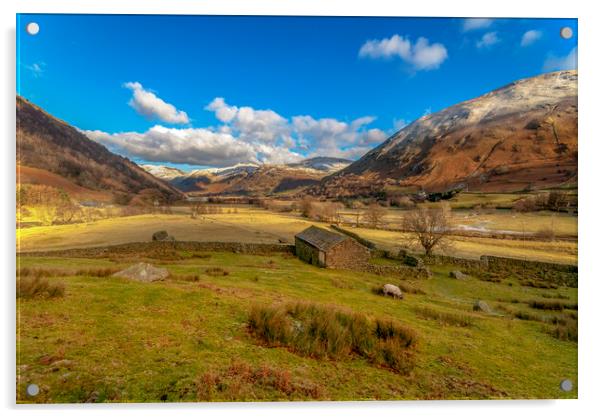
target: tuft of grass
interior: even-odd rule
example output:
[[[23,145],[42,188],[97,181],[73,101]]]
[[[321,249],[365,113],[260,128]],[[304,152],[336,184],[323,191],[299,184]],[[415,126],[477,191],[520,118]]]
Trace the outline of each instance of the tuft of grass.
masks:
[[[399,284],[398,282],[398,286],[404,293],[422,295],[426,295],[426,292],[425,292],[420,288],[413,285],[409,283],[404,282],[400,282]]]
[[[62,282],[51,282],[46,278],[31,276],[20,277],[17,281],[16,292],[17,298],[52,298],[63,297],[65,293],[65,284]]]
[[[460,314],[449,312],[445,312],[441,311],[428,307],[417,307],[413,309],[418,315],[426,319],[431,319],[436,320],[441,323],[445,325],[457,326],[462,327],[468,327],[473,325],[473,319],[471,316],[464,314]]]
[[[568,319],[557,324],[550,330],[550,334],[554,337],[560,340],[567,341],[578,342],[578,328],[577,321],[572,319]]]
[[[313,382],[294,378],[289,370],[262,365],[257,368],[243,361],[234,360],[228,368],[220,371],[210,370],[200,375],[195,382],[197,399],[201,401],[226,400],[235,400],[240,399],[253,400],[258,398],[257,394],[266,391],[275,391],[279,398],[292,399],[319,399],[323,397],[324,390],[322,386]]]
[[[284,346],[299,354],[314,358],[327,358],[338,360],[358,356],[369,359],[373,363],[400,373],[408,373],[414,366],[414,353],[412,349],[416,344],[416,333],[412,329],[387,319],[370,319],[364,314],[342,311],[333,307],[301,302],[292,304],[275,306],[262,306],[256,305],[250,310],[248,323],[250,332],[257,338],[271,346]]]
[[[528,301],[528,306],[534,309],[547,310],[557,310],[570,309],[575,310],[579,308],[577,303],[568,302],[563,300],[547,300],[532,300]]]
[[[229,271],[226,270],[220,267],[213,267],[206,269],[205,272],[207,275],[214,276],[225,276],[229,275]]]
[[[200,280],[200,276],[195,274],[180,274],[170,273],[168,278],[171,280],[180,281],[197,282]]]

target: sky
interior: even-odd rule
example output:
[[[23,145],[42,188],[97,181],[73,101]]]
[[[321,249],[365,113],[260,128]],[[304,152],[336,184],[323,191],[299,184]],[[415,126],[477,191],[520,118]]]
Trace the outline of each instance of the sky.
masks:
[[[281,164],[317,156],[326,156],[356,159],[417,118],[478,96],[516,80],[551,71],[577,68],[577,19],[509,19],[354,17],[185,16],[17,14],[17,93],[85,133],[89,138],[140,164],[163,164],[187,170],[204,167],[224,167],[247,162]],[[26,32],[27,23],[37,22],[40,31],[34,36]],[[572,28],[573,36],[566,40],[559,35],[562,27]]]

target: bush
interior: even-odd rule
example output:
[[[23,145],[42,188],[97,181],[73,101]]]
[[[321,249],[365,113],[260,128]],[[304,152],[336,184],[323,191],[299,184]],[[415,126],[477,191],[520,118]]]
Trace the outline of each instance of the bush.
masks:
[[[16,292],[17,298],[50,298],[63,297],[65,293],[65,284],[61,282],[49,282],[47,278],[31,276],[20,277],[17,281]]]
[[[412,349],[416,344],[416,335],[413,330],[390,320],[378,319],[372,320],[363,314],[342,311],[331,307],[307,303],[296,303],[277,306],[255,306],[251,309],[248,322],[251,333],[257,338],[271,346],[284,346],[302,355],[314,358],[329,358],[335,360],[358,356],[368,359],[377,365],[389,368],[400,373],[407,373],[414,366],[414,357]]]

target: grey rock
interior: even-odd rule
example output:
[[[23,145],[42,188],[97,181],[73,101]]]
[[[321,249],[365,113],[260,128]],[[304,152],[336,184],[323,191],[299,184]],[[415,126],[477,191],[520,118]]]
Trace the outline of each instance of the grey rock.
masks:
[[[481,311],[487,313],[491,313],[491,309],[487,303],[481,300],[476,300],[473,305],[473,310],[476,311]]]
[[[169,275],[168,269],[163,268],[159,268],[147,263],[138,263],[114,274],[112,276],[144,282],[152,282],[166,279]]]
[[[449,275],[452,278],[460,280],[465,280],[469,278],[469,276],[458,270],[454,270],[456,271],[451,271]]]

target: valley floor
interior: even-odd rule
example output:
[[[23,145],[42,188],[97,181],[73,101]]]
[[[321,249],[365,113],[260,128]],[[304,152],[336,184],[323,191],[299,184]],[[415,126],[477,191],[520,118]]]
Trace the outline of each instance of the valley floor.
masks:
[[[294,235],[312,224],[327,227],[327,223],[309,220],[296,214],[275,212],[252,207],[241,207],[218,214],[205,214],[193,219],[182,210],[168,215],[143,215],[105,219],[87,223],[52,226],[39,226],[17,229],[17,251],[35,251],[109,245],[136,242],[149,241],[153,233],[159,230],[165,230],[179,241],[209,241],[265,243],[294,242]],[[575,238],[571,240],[545,241],[514,239],[501,239],[455,236],[448,252],[452,255],[469,258],[477,258],[483,255],[493,255],[570,264],[577,264],[577,218],[573,216],[541,214],[515,214],[511,212],[504,212],[475,216],[467,212],[454,212],[454,219],[457,224],[479,227],[486,225],[494,230],[501,229],[517,232],[534,233],[547,225],[554,224],[556,233]],[[377,229],[353,228],[354,232],[386,249],[393,250],[407,246],[408,236],[399,232]],[[400,211],[390,210],[388,216],[392,223],[400,218]]]
[[[66,290],[63,297],[47,299],[18,298],[17,361],[19,402],[103,402],[293,400],[552,398],[577,398],[577,388],[567,394],[558,388],[562,378],[577,382],[577,342],[561,340],[552,335],[553,326],[549,320],[558,312],[536,310],[527,305],[531,299],[554,298],[577,304],[577,288],[538,289],[522,286],[511,278],[497,284],[472,276],[467,281],[448,278],[451,266],[432,266],[434,278],[410,282],[358,272],[319,269],[284,253],[265,256],[226,253],[182,254],[175,260],[147,259],[145,255],[128,259],[112,258],[87,259],[20,256],[20,269],[43,269],[50,283],[63,282]],[[267,347],[248,332],[249,314],[252,305],[268,305],[305,300],[364,313],[377,318],[392,319],[413,329],[417,334],[416,365],[407,375],[379,367],[362,358],[320,359],[300,355],[284,347]],[[196,220],[168,216],[155,218],[156,223],[143,230],[150,217],[101,221],[94,225],[66,227],[63,235],[52,232],[45,236],[34,229],[21,237],[27,248],[60,245],[68,237],[73,244],[85,245],[124,240],[146,240],[154,229],[165,228],[182,240],[200,234],[210,240],[252,238],[268,241],[281,236],[288,238],[302,223],[277,217],[265,234],[257,234],[251,218],[246,223],[214,219]],[[93,273],[102,269],[120,269],[140,260],[167,268],[173,276],[162,282],[140,283]],[[402,301],[375,295],[371,289],[388,281],[419,291],[406,293]],[[494,311],[490,313],[472,312],[475,299],[484,300]],[[36,399],[26,397],[25,389],[28,383],[37,383],[42,391]],[[211,275],[211,269],[226,268],[227,275]],[[128,228],[116,227],[119,222],[127,222]],[[232,223],[237,227],[223,229]]]

